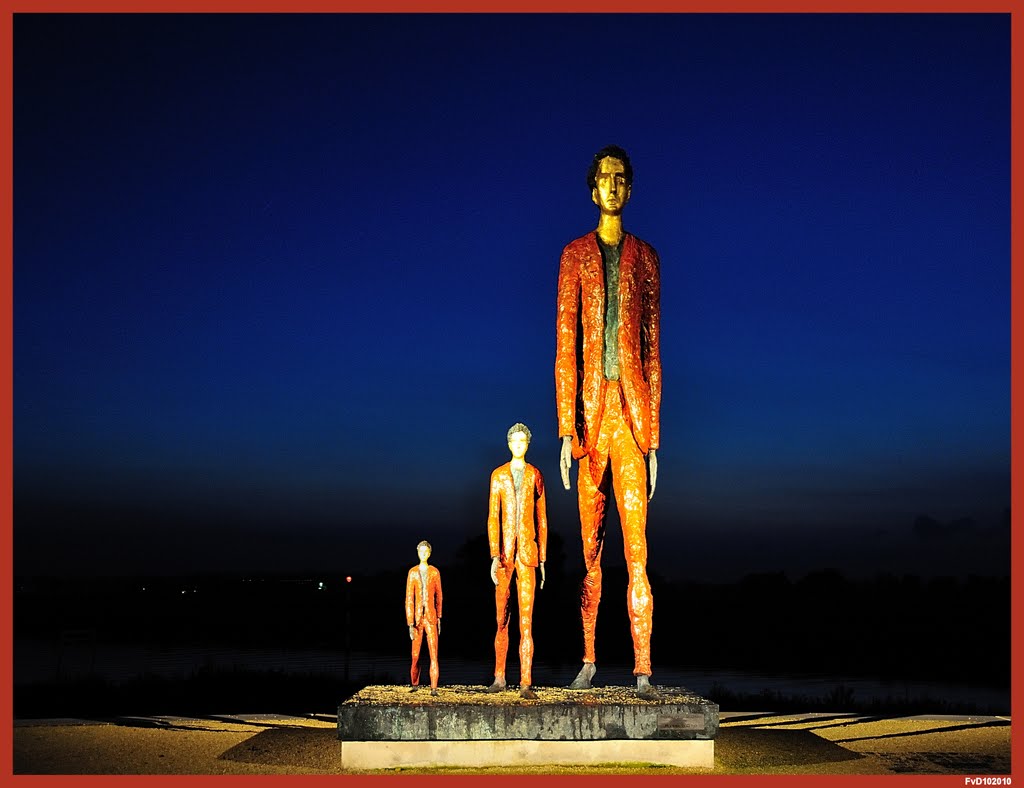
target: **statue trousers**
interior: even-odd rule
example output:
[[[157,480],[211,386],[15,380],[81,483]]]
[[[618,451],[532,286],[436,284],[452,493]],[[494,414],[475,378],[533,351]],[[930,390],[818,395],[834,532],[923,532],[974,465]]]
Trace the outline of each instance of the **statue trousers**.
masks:
[[[426,635],[430,664],[429,666],[430,686],[435,689],[438,685],[439,674],[438,651],[438,633],[437,624],[422,618],[415,628],[415,632],[412,642],[412,660],[410,672],[411,686],[419,686],[420,670],[419,660],[422,647],[423,634]]]
[[[609,488],[613,488],[622,526],[625,558],[628,574],[627,602],[635,659],[633,675],[651,675],[650,644],[652,625],[653,600],[646,570],[647,557],[646,530],[647,504],[647,471],[645,459],[632,434],[620,385],[608,381],[600,428],[595,448],[579,460],[578,496],[584,559],[586,570],[581,596],[581,614],[583,625],[585,662],[596,662],[595,645],[596,620],[601,594],[602,575],[600,563],[605,534],[605,509]]]
[[[532,633],[532,617],[535,587],[535,568],[524,564],[517,559],[514,564],[518,597],[520,639],[519,644],[520,686],[532,686],[532,659],[534,651],[534,645]],[[498,582],[495,588],[497,631],[495,638],[495,677],[504,677],[508,644],[508,625],[510,617],[509,603],[511,578],[513,571],[513,566],[498,565],[496,574]]]

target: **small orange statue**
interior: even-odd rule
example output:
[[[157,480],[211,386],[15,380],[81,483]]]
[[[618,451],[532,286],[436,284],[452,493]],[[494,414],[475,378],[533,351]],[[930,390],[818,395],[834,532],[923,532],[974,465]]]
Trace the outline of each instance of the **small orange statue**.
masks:
[[[439,676],[438,643],[441,628],[442,606],[442,592],[440,572],[427,562],[433,551],[428,541],[422,541],[416,546],[420,562],[409,570],[407,578],[405,609],[409,633],[412,644],[412,660],[410,674],[412,692],[418,689],[420,673],[419,659],[422,648],[423,635],[426,634],[430,665],[429,669],[431,688],[430,694],[436,697]]]
[[[547,540],[546,501],[542,473],[524,460],[531,437],[529,429],[523,423],[516,423],[507,431],[507,440],[512,459],[492,472],[490,480],[488,531],[491,560],[490,577],[495,586],[497,629],[495,640],[495,667],[493,684],[487,688],[488,693],[506,690],[505,671],[508,637],[510,582],[515,571],[519,610],[520,695],[525,698],[537,698],[532,686],[532,661],[534,649],[532,622],[536,566],[540,568],[540,588],[544,587]]]
[[[638,694],[644,698],[658,695],[649,682],[653,600],[646,570],[647,557],[646,526],[648,502],[653,496],[657,478],[657,451],[660,436],[661,368],[659,344],[660,322],[660,261],[653,247],[622,229],[622,212],[630,197],[633,173],[627,153],[617,146],[609,146],[596,153],[586,176],[592,199],[600,210],[597,229],[569,243],[562,252],[558,282],[555,381],[559,435],[562,439],[560,468],[564,489],[570,489],[569,474],[572,459],[579,459],[578,496],[586,574],[581,599],[584,644],[583,667],[570,687],[588,689],[596,669],[595,633],[602,578],[600,562],[604,538],[604,516],[607,497],[613,485],[621,521],[628,578],[627,600],[634,651]]]

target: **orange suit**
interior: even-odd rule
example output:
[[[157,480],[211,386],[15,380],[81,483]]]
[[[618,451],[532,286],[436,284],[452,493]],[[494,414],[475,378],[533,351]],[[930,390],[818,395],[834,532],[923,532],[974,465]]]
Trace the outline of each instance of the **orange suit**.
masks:
[[[424,632],[426,635],[430,664],[429,672],[432,689],[437,687],[439,675],[438,652],[438,627],[442,614],[442,591],[440,573],[434,566],[428,566],[426,590],[424,589],[418,563],[408,571],[405,601],[405,609],[408,626],[416,626],[416,632],[412,641],[412,661],[410,675],[412,687],[418,686],[420,673],[419,660]]]
[[[594,231],[569,243],[562,252],[558,284],[555,380],[559,436],[572,436],[573,457],[581,461],[578,477],[580,519],[586,570],[581,602],[584,636],[584,662],[596,662],[594,639],[601,588],[600,558],[604,539],[604,511],[609,485],[612,479],[622,525],[629,582],[627,598],[635,656],[634,674],[650,675],[650,640],[653,603],[646,571],[647,468],[643,456],[660,445],[661,367],[659,345],[660,319],[660,261],[652,246],[628,233],[624,234],[619,265],[618,381],[606,380],[603,367],[605,304],[604,263]]]
[[[488,530],[491,557],[500,558],[496,574],[498,581],[495,590],[497,629],[495,640],[495,677],[504,677],[508,643],[509,597],[512,572],[515,571],[519,608],[520,646],[520,684],[524,687],[532,685],[532,660],[533,652],[532,617],[535,583],[535,567],[546,560],[547,526],[546,505],[543,477],[538,469],[526,462],[519,497],[516,493],[510,462],[492,471],[490,482]]]

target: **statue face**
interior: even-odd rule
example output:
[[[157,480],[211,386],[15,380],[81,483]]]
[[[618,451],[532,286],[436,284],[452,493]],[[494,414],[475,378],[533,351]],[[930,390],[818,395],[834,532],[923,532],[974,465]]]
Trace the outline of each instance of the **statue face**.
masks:
[[[419,545],[417,548],[417,553],[421,561],[422,562],[426,562],[431,555],[431,550],[429,546],[425,545]]]
[[[529,442],[524,432],[514,432],[508,442],[508,446],[513,456],[516,460],[524,458],[528,448]]]
[[[593,189],[592,198],[594,203],[598,205],[603,214],[619,215],[629,199],[631,190],[626,181],[624,164],[618,159],[609,156],[601,159],[595,177],[597,187]]]

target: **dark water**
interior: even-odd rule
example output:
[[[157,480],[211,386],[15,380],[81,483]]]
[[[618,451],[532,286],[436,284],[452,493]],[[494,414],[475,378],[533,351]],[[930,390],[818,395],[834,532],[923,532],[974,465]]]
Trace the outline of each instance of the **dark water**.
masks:
[[[94,644],[88,641],[57,644],[53,640],[25,639],[15,641],[14,677],[16,686],[93,677],[116,683],[147,676],[175,679],[187,678],[201,671],[229,671],[233,669],[342,677],[347,673],[352,680],[373,683],[403,683],[408,682],[409,656],[352,652],[346,663],[345,651],[308,649],[201,647],[161,647],[138,645]],[[712,700],[722,688],[734,694],[753,695],[766,691],[781,695],[826,699],[840,691],[862,702],[927,699],[950,704],[972,704],[995,713],[1010,713],[1009,689],[913,681],[890,681],[825,674],[788,675],[776,673],[729,670],[698,670],[655,665],[654,681],[659,684],[685,687]],[[487,684],[492,677],[493,663],[445,656],[441,655],[441,684]],[[537,686],[565,686],[573,679],[580,665],[536,663],[532,669]],[[600,663],[595,685],[633,685],[631,666]],[[517,680],[518,662],[510,655],[506,671],[510,682]],[[425,646],[422,657],[425,669],[427,656]]]
[[[878,705],[942,712],[946,706],[1001,715],[1009,711],[1010,647],[1009,578],[879,578],[851,581],[828,569],[793,582],[781,573],[745,577],[734,584],[661,583],[654,654],[654,683],[681,686],[737,709],[769,706],[780,697],[792,700],[791,707],[821,698],[820,709]],[[15,583],[14,674],[16,687],[48,685],[59,702],[62,684],[84,678],[125,685],[137,678],[186,679],[198,675],[215,683],[224,671],[267,672],[263,690],[293,676],[346,683],[346,647],[351,647],[346,684],[407,682],[409,662],[403,603],[404,571],[356,578],[206,576],[163,578],[20,578]],[[445,580],[445,628],[441,646],[441,683],[481,685],[491,681],[494,605],[492,589],[481,593],[477,563],[460,567],[457,563]],[[538,686],[567,686],[579,668],[578,588],[564,574],[552,573],[534,618],[535,640],[545,645],[533,669]],[[632,654],[625,594],[607,594],[602,604],[603,639],[596,684],[632,685]],[[605,571],[606,587],[627,588],[624,568]],[[507,675],[513,683],[518,674],[513,633]],[[235,683],[260,682],[259,675],[239,677]]]

